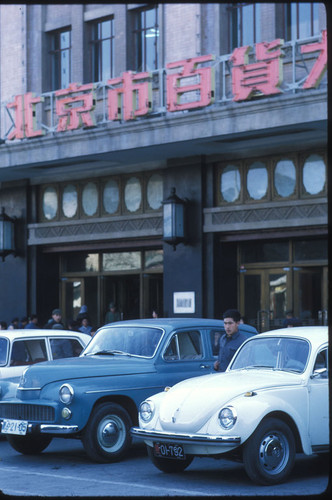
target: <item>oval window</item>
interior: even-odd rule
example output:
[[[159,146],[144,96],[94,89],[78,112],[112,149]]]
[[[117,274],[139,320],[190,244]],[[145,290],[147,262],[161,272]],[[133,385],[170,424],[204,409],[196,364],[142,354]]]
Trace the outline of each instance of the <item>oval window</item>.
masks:
[[[294,164],[292,160],[286,159],[281,159],[277,164],[275,168],[274,175],[274,183],[276,190],[279,195],[283,197],[287,197],[293,194],[295,190],[296,182],[296,169]]]
[[[137,211],[140,208],[142,197],[141,185],[139,179],[135,177],[131,177],[127,182],[125,186],[125,190],[124,194],[125,204],[128,211],[133,212]]]
[[[78,199],[76,187],[70,184],[65,187],[63,191],[62,208],[63,212],[66,217],[70,218],[75,216],[77,212],[78,203]]]
[[[250,165],[247,175],[247,189],[249,194],[251,198],[257,200],[262,199],[266,195],[268,187],[268,173],[265,164],[261,162],[257,161]]]
[[[160,208],[162,206],[163,192],[163,181],[162,176],[158,174],[153,174],[150,178],[147,185],[147,200],[150,208],[155,210]]]
[[[114,180],[109,180],[106,184],[104,188],[103,195],[103,204],[105,212],[112,214],[116,213],[118,210],[120,198],[118,182]]]
[[[96,214],[98,207],[98,189],[96,184],[91,182],[90,182],[84,186],[82,194],[82,205],[84,213],[89,216],[92,216]]]
[[[58,198],[56,189],[53,187],[49,187],[44,190],[43,197],[43,202],[42,204],[44,217],[49,220],[53,219],[56,216],[58,208]]]
[[[320,193],[324,188],[326,181],[326,168],[323,159],[320,155],[314,154],[309,156],[304,165],[303,170],[303,184],[307,193],[314,195]]]
[[[223,171],[221,177],[220,184],[220,188],[223,199],[228,202],[232,202],[236,201],[239,197],[241,189],[241,184],[239,168],[232,165],[228,165]]]

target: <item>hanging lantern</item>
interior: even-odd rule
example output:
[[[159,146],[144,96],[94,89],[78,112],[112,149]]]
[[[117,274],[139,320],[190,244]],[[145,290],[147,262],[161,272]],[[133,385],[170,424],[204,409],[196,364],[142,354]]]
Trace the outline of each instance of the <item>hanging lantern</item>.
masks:
[[[176,189],[173,187],[170,195],[167,199],[163,201],[163,240],[169,244],[173,246],[174,251],[178,243],[185,241],[185,223],[184,219],[185,215],[185,209],[184,209],[186,202],[178,197],[176,194]]]
[[[16,254],[15,243],[15,219],[8,216],[5,211],[3,206],[0,215],[0,256],[4,262],[6,256],[10,254]]]

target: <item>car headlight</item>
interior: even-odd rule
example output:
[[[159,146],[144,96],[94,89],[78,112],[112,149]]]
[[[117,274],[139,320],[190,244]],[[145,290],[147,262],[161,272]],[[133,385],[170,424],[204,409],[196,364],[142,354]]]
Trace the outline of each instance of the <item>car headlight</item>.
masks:
[[[145,422],[149,422],[153,417],[155,409],[154,404],[151,402],[153,401],[143,401],[140,406],[139,410],[140,418]]]
[[[235,424],[237,419],[237,415],[235,410],[233,407],[229,406],[224,408],[220,411],[218,416],[220,425],[225,429],[229,429],[233,427]]]
[[[59,397],[61,402],[65,404],[69,404],[71,403],[74,396],[74,391],[70,384],[64,384],[60,387],[59,392]]]

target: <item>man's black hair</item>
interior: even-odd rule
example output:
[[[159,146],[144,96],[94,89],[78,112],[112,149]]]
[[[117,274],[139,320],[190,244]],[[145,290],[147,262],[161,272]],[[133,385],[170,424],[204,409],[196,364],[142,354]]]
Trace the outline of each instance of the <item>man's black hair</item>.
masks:
[[[232,318],[235,322],[239,322],[241,318],[241,315],[239,311],[235,309],[229,309],[223,313],[223,319],[228,318]]]

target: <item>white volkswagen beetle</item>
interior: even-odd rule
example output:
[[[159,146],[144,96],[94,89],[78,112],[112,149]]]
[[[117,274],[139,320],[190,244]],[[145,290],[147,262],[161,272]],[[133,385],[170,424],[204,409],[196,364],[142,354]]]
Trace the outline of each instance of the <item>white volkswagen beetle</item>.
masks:
[[[299,327],[272,331],[251,337],[239,349],[225,372],[191,378],[175,385],[141,403],[139,414],[139,426],[131,429],[132,436],[145,441],[150,458],[156,467],[165,472],[180,472],[189,466],[195,456],[208,456],[218,458],[241,458],[248,476],[258,484],[276,484],[286,480],[293,467],[296,453],[312,454],[329,451],[328,341],[328,327]]]

